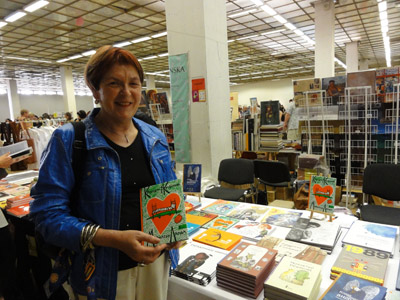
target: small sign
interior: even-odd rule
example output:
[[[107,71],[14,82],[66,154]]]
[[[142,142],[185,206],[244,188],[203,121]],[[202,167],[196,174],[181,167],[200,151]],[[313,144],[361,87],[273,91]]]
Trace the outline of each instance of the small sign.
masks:
[[[198,79],[193,79],[192,82],[192,101],[195,102],[205,102],[206,100],[205,80],[204,78],[200,78]]]
[[[201,164],[184,164],[183,177],[183,192],[186,193],[201,193]]]
[[[336,184],[337,179],[336,178],[320,176],[316,176],[312,175],[310,182],[308,209],[312,211],[319,212],[332,215],[334,211],[335,200]]]

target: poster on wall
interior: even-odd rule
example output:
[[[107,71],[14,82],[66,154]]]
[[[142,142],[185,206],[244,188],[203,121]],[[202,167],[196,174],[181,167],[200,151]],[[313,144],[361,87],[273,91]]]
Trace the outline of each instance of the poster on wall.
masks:
[[[166,92],[160,92],[162,93],[157,93],[155,96],[155,102],[159,104],[160,104],[160,113],[163,114],[169,114],[170,112],[169,105],[168,101],[167,94]]]
[[[321,82],[319,78],[313,78],[315,79],[311,79],[297,80],[293,81],[294,96],[294,100],[296,105],[302,107],[306,106],[306,92],[313,91],[317,91],[321,90]],[[319,105],[320,103],[320,98],[318,93],[308,93],[308,105],[311,106]]]
[[[347,76],[347,81],[346,85],[348,88],[351,87],[371,87],[369,93],[374,93],[376,86],[375,82],[376,74],[375,70],[371,71],[367,71],[359,72],[348,73]],[[351,95],[356,95],[365,94],[365,89],[355,89],[350,92]],[[360,100],[362,100],[361,97]]]
[[[206,100],[205,81],[205,79],[204,78],[200,78],[198,79],[193,79],[192,82],[192,102],[205,102]]]
[[[332,77],[322,78],[322,90],[326,90],[326,95],[327,97],[331,97],[332,101],[331,105],[335,105],[339,104],[340,100],[343,99],[346,86],[346,76],[335,76],[337,77]]]

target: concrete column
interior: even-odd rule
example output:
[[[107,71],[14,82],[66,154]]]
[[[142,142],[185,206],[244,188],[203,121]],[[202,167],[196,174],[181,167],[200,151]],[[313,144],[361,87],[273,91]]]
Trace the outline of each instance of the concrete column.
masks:
[[[71,112],[74,119],[76,118],[77,114],[76,103],[73,83],[72,68],[71,66],[61,66],[60,69],[62,85],[64,108],[65,112]]]
[[[169,56],[188,52],[189,81],[196,78],[205,78],[206,88],[206,102],[190,102],[190,108],[191,162],[196,163],[201,163],[203,168],[203,176],[211,176],[216,180],[221,159],[232,158],[230,119],[228,51],[227,36],[226,7],[226,0],[166,0],[166,15],[168,38],[168,50]]]
[[[9,118],[14,121],[20,114],[21,107],[18,93],[17,84],[16,80],[7,80],[7,88],[8,98],[9,114]]]
[[[358,41],[354,41],[356,42],[352,42],[346,43],[346,57],[347,73],[353,72],[357,72],[359,70],[358,65]]]
[[[359,66],[359,70],[368,70],[369,68],[369,60],[367,59],[362,59],[361,61],[360,59]]]
[[[155,83],[155,76],[153,75],[146,75],[146,89],[149,90],[154,89],[156,88]]]
[[[335,9],[333,1],[314,1],[315,15],[315,78],[331,77],[335,76],[335,64],[334,60],[335,54],[334,33],[335,29]]]

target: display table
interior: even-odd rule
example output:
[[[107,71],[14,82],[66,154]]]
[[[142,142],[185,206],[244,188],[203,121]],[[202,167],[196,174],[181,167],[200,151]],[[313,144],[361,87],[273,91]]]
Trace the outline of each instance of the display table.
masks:
[[[254,299],[252,298],[244,297],[217,286],[215,277],[208,286],[201,286],[174,276],[169,277],[168,300],[185,300],[189,299],[204,300],[209,300],[214,299],[223,300]],[[330,270],[335,261],[342,249],[342,244],[341,242],[348,229],[342,229],[342,233],[331,255],[328,254],[322,265],[322,280],[319,295],[320,297],[333,281],[330,278]],[[396,242],[396,248],[393,258],[389,260],[389,262],[386,273],[384,286],[390,289],[395,289],[395,286],[399,264],[399,238],[397,235]],[[348,227],[349,222],[354,218],[343,214],[336,214],[337,218],[333,221]],[[202,208],[216,200],[212,199],[202,198]],[[278,230],[279,231],[273,231],[271,235],[282,238],[282,231]],[[265,299],[263,290],[258,297],[257,300]],[[305,210],[303,216],[308,216],[310,213]]]

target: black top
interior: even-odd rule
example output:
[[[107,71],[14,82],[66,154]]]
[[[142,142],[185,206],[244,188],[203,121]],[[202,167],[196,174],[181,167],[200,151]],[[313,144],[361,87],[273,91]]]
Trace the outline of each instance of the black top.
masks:
[[[154,185],[155,181],[150,166],[150,162],[146,155],[140,132],[137,136],[131,145],[125,148],[114,143],[109,139],[103,135],[108,143],[118,154],[120,160],[121,170],[121,177],[122,191],[120,217],[120,230],[141,230],[140,197],[140,189],[147,186]],[[119,254],[119,270],[125,270],[137,266],[137,263],[131,259],[124,253],[120,251]]]

